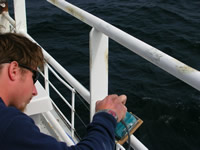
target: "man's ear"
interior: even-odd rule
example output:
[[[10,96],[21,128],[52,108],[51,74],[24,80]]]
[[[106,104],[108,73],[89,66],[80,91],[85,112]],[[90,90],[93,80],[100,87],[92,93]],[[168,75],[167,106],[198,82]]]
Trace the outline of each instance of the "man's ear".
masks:
[[[19,75],[19,66],[17,62],[16,61],[12,61],[9,66],[8,69],[8,75],[11,81],[15,81],[17,78],[18,73]]]

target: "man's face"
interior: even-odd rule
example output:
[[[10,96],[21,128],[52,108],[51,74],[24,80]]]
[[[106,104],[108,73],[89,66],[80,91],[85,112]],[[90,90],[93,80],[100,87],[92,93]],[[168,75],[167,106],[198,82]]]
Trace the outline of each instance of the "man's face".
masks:
[[[27,70],[25,71],[27,72],[20,72],[20,75],[19,80],[17,84],[18,84],[18,89],[16,89],[15,98],[11,104],[13,106],[22,111],[24,111],[25,108],[32,98],[32,97],[37,95],[37,91],[34,83],[32,78],[33,74],[31,71]]]

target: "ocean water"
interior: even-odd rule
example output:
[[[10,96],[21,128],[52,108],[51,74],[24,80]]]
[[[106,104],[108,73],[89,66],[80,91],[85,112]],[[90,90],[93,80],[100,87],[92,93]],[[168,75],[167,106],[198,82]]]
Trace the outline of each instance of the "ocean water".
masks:
[[[142,126],[135,132],[135,136],[151,150],[200,150],[200,92],[196,90],[179,80],[123,47],[111,40],[109,44],[109,93],[126,94],[128,97],[127,104],[128,110],[140,117],[144,122]],[[174,57],[200,71],[200,65],[199,61],[200,55],[200,1],[198,0],[152,0],[150,1],[144,0],[70,0],[71,3],[99,17],[139,39],[149,44]],[[88,41],[91,28],[43,0],[39,1],[35,1],[27,0],[28,30],[29,34],[75,77],[85,86],[89,89],[89,45]]]

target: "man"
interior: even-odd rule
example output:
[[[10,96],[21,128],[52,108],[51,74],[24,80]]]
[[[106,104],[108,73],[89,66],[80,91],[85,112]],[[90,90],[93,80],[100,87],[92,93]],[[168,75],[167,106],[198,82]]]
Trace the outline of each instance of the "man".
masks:
[[[127,110],[125,106],[126,100],[126,96],[124,95],[119,96],[115,95],[109,95],[103,100],[96,102],[96,109],[97,113],[94,115],[93,120],[88,126],[87,131],[87,136],[80,141],[77,145],[69,147],[64,143],[56,141],[54,138],[44,134],[39,131],[38,127],[34,124],[33,120],[22,112],[33,96],[37,95],[37,91],[34,84],[37,80],[37,67],[42,68],[44,60],[42,52],[40,47],[23,36],[10,33],[5,34],[0,34],[0,150],[113,150],[115,145],[114,136],[114,131],[117,122],[118,122],[124,117]]]

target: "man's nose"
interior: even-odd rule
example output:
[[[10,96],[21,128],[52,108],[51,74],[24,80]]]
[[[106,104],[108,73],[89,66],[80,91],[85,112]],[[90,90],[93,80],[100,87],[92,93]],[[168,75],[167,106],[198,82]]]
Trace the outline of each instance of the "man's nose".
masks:
[[[32,93],[33,96],[36,96],[38,93],[35,85],[34,85]]]

